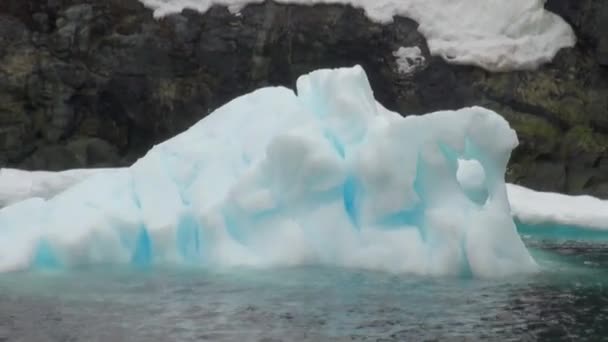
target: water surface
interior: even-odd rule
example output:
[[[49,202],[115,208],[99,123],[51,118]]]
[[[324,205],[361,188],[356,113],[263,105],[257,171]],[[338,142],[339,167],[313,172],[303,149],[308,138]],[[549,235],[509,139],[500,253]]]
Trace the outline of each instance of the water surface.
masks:
[[[163,269],[143,270],[107,268],[83,269],[68,272],[4,274],[0,276],[0,341],[131,341],[135,342],[170,341],[440,341],[559,341],[608,340],[608,250],[604,244],[575,242],[553,243],[531,239],[528,243],[544,270],[538,275],[495,280],[433,278],[343,269],[308,267],[260,270],[240,269],[209,271],[190,269]]]

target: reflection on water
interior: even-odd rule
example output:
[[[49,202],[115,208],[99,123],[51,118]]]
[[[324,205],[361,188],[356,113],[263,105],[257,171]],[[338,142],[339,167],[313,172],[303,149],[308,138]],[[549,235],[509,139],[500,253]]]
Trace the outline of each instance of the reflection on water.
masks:
[[[544,270],[540,275],[500,280],[435,279],[351,270],[320,268],[303,268],[264,270],[234,270],[222,272],[203,272],[199,270],[82,270],[64,274],[13,274],[0,276],[0,341],[217,341],[398,341],[467,340],[520,341],[599,340],[608,334],[608,301],[607,280],[608,252],[605,246],[580,243],[553,243],[528,241]]]

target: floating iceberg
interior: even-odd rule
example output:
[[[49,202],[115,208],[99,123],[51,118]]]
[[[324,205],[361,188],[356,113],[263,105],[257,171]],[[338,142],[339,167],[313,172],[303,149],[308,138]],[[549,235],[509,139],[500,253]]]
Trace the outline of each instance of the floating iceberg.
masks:
[[[565,240],[595,240],[604,241],[608,240],[608,201],[586,195],[578,196],[570,196],[558,193],[538,192],[517,185],[509,184],[508,193],[514,218],[518,224],[518,230],[522,235]]]
[[[383,108],[376,102],[364,71],[359,67],[319,71],[300,77],[296,92],[282,87],[261,89],[231,101],[178,136],[156,146],[130,168],[98,172],[50,199],[31,198],[0,210],[0,271],[55,267],[61,268],[94,264],[183,264],[206,267],[245,266],[267,267],[306,264],[319,264],[433,275],[452,275],[488,277],[535,271],[537,267],[517,233],[511,214],[503,178],[511,151],[517,144],[517,136],[501,116],[479,107],[404,118]]]

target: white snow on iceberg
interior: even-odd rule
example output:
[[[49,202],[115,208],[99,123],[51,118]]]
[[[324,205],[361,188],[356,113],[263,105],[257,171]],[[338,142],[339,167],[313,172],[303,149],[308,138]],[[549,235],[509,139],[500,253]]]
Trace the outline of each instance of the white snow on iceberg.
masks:
[[[275,0],[275,2],[307,5],[324,4],[345,4],[360,8],[373,20],[383,23],[391,22],[394,16],[408,17],[418,22],[420,33],[426,37],[431,54],[444,58],[448,63],[474,65],[493,71],[503,71],[535,68],[544,63],[551,61],[559,49],[574,46],[576,38],[572,29],[562,18],[544,9],[545,0]],[[249,4],[260,3],[264,0],[139,0],[146,6],[154,10],[154,16],[160,17],[189,8],[203,13],[213,6],[224,6],[236,13]]]
[[[519,222],[528,226],[528,230],[537,230],[539,235],[549,227],[562,227],[566,226],[574,229],[603,232],[608,232],[608,201],[586,195],[575,196],[558,193],[535,191],[516,184],[506,184],[512,216]],[[96,174],[125,171],[121,169],[76,169],[56,172],[42,171],[27,171],[15,169],[3,168],[0,171],[0,208],[32,198],[49,199],[70,187]],[[473,192],[483,192],[482,184],[485,179],[485,171],[474,161],[460,159],[457,179],[463,188]]]
[[[114,170],[110,169],[76,169],[60,172],[38,171],[25,171],[16,169],[0,168],[0,209],[14,203],[34,197],[39,197],[47,199],[90,176],[102,172],[110,172]]]
[[[512,149],[517,145],[516,134],[498,114],[478,107],[403,118],[377,105],[363,69],[356,67],[348,69],[319,70],[297,80],[297,94],[286,88],[264,88],[230,102],[178,136],[154,147],[130,168],[97,173],[50,199],[34,198],[0,209],[0,270],[5,271],[44,267],[68,267],[91,264],[185,264],[215,267],[242,265],[265,267],[305,264],[319,264],[435,275],[464,275],[487,277],[534,271],[537,267],[517,234],[510,212],[503,175]],[[483,181],[471,181],[477,177],[483,173]]]

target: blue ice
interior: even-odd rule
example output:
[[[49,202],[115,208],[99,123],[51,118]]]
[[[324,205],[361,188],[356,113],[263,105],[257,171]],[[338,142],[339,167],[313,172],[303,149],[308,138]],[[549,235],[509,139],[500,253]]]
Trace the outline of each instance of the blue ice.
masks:
[[[431,275],[491,277],[534,271],[538,268],[517,233],[507,199],[504,175],[511,151],[518,143],[515,133],[500,115],[479,107],[403,118],[377,104],[363,68],[357,67],[316,71],[299,78],[296,92],[282,87],[263,88],[229,102],[181,134],[152,148],[146,155],[129,168],[93,175],[49,200],[32,199],[0,210],[0,271],[77,266],[83,264],[130,264],[147,267],[161,264],[218,267],[244,266],[265,267],[316,264]]]

